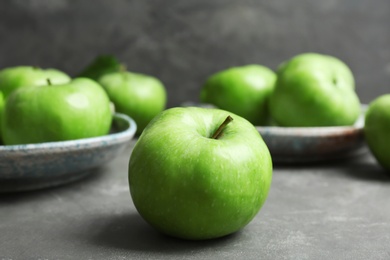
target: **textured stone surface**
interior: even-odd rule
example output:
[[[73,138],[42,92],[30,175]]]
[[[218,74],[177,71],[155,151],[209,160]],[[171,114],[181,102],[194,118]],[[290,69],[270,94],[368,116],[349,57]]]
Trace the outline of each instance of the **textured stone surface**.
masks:
[[[330,54],[340,58],[349,64],[356,76],[358,94],[365,104],[379,95],[390,91],[390,2],[386,0],[348,0],[344,1],[330,0],[325,1],[287,0],[266,1],[238,0],[139,1],[112,0],[79,1],[63,0],[14,0],[0,2],[0,67],[28,64],[62,69],[73,75],[98,54],[107,53],[115,54],[132,70],[157,76],[164,82],[168,90],[169,106],[174,106],[188,100],[197,101],[200,87],[208,75],[222,69],[232,66],[253,63],[259,63],[275,69],[280,62],[296,54],[311,51]]]
[[[131,201],[127,180],[127,170],[128,160],[134,141],[123,154],[86,179],[62,187],[33,192],[5,195],[0,195],[0,259],[355,259],[390,259],[390,210],[389,206],[390,188],[390,176],[384,173],[369,154],[351,161],[295,166],[275,166],[272,186],[268,199],[260,212],[250,224],[240,232],[221,239],[197,242],[179,240],[164,236],[156,232],[139,217]]]

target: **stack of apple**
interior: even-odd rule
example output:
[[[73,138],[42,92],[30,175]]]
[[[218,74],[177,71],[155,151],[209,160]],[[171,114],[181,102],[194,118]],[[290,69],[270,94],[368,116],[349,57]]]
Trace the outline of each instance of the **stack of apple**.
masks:
[[[72,79],[63,72],[53,69],[46,70],[34,67],[22,66],[3,69],[0,73],[0,91],[2,98],[0,107],[1,136],[5,145],[36,143],[77,139],[107,134],[111,125],[111,114],[109,100],[103,89],[96,82],[84,78]]]
[[[281,64],[276,73],[263,66],[253,65],[231,68],[217,73],[208,78],[201,92],[200,98],[202,102],[213,104],[220,108],[234,112],[246,118],[254,125],[265,125],[270,123],[285,127],[296,127],[333,126],[352,125],[361,113],[360,103],[355,90],[353,75],[347,66],[338,59],[330,56],[311,53],[299,55]]]
[[[112,120],[112,102],[117,112],[121,112],[133,117],[137,124],[139,134],[153,117],[164,109],[166,100],[165,88],[158,79],[150,76],[129,72],[122,68],[115,58],[108,56],[101,56],[94,60],[78,77],[73,79],[63,72],[55,69],[44,69],[28,66],[23,66],[7,68],[0,71],[0,140],[6,145],[37,143],[71,140],[105,135],[109,132]]]
[[[202,89],[200,97],[201,101],[235,113],[247,119],[254,125],[263,125],[270,124],[285,127],[312,127],[335,126],[352,126],[361,114],[361,105],[355,90],[355,84],[353,74],[346,64],[332,56],[313,53],[305,53],[296,56],[282,63],[276,73],[263,66],[257,65],[230,68],[217,73],[209,77]],[[390,172],[390,120],[390,94],[378,98],[371,103],[366,114],[365,129],[366,141],[374,155],[382,166]]]

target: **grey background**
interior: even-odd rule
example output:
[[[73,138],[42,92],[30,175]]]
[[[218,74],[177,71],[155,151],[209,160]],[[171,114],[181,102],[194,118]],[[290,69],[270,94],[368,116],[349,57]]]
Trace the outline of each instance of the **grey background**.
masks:
[[[114,54],[132,70],[156,76],[164,82],[168,91],[168,106],[176,106],[187,100],[197,101],[201,85],[208,75],[224,68],[252,63],[259,63],[275,69],[280,62],[302,52],[318,52],[336,56],[343,60],[350,66],[356,77],[357,91],[363,103],[367,103],[378,95],[390,92],[390,0],[275,0],[271,1],[239,0],[190,0],[186,1],[160,0],[153,1],[99,0],[90,1],[54,0],[0,0],[0,68],[24,64],[45,67],[56,67],[74,75],[98,54]]]

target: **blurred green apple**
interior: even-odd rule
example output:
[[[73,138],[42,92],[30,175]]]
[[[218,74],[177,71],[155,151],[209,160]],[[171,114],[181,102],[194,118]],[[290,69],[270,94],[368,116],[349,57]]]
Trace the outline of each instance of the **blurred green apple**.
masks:
[[[0,128],[1,130],[1,122],[2,112],[5,101],[10,94],[15,90],[21,87],[30,86],[37,86],[46,85],[48,79],[54,84],[60,84],[69,82],[71,80],[69,76],[63,72],[55,69],[42,69],[37,67],[27,66],[20,66],[14,67],[6,68],[0,71],[0,94],[4,100],[0,102]],[[2,138],[2,134],[0,130],[0,142]]]
[[[366,141],[371,151],[379,163],[386,169],[390,172],[390,94],[386,94],[379,97],[374,100],[370,104],[366,113],[365,120],[365,125],[364,129]]]
[[[5,103],[4,97],[1,91],[0,94],[0,146],[2,142],[2,115]]]
[[[242,228],[252,220],[265,202],[271,184],[272,174],[272,163],[269,150],[255,127],[244,118],[224,110],[188,107],[184,108],[172,108],[164,111],[154,118],[139,138],[132,153],[129,164],[129,182],[131,194],[134,204],[141,216],[149,223],[158,230],[169,235],[181,238],[195,240],[216,238],[230,234]]]
[[[273,119],[280,126],[294,127],[328,126],[334,126],[353,125],[361,113],[361,108],[359,99],[355,91],[354,81],[352,73],[345,63],[336,58],[331,56],[313,53],[304,53],[296,56],[282,64],[277,71],[277,80],[274,91],[271,96],[270,101],[270,112]]]
[[[125,113],[134,119],[137,125],[137,134],[140,134],[149,122],[158,114],[165,109],[166,101],[166,91],[161,81],[154,77],[147,75],[124,71],[114,72],[106,74],[100,77],[98,82],[101,84],[106,91],[110,99],[114,103],[116,112]]]
[[[104,135],[108,133],[110,129],[112,117],[109,98],[105,92],[95,81],[85,78],[79,78],[70,82],[62,84],[48,84],[41,86],[32,86],[20,88],[12,92],[7,98],[3,113],[2,124],[2,131],[4,144],[9,145],[71,140]]]
[[[256,125],[262,125],[266,124],[269,118],[268,109],[268,103],[269,97],[273,90],[276,77],[274,72],[266,67],[259,65],[248,65],[244,66],[230,68],[219,72],[209,77],[201,90],[200,99],[201,102],[212,104],[220,108],[234,113],[245,118],[253,124]]]
[[[12,91],[18,88],[28,86],[36,86],[47,85],[47,78],[51,81],[52,84],[61,84],[69,82],[72,79],[65,73],[55,69],[42,69],[38,67],[26,66],[20,66],[16,67],[6,68],[0,71],[0,93],[1,91],[6,99]]]

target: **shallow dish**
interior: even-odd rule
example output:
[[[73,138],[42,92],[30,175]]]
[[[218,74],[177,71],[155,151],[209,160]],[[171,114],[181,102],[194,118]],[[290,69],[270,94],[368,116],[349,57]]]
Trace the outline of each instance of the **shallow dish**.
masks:
[[[270,151],[274,162],[290,163],[301,162],[311,162],[346,158],[359,155],[366,152],[366,150],[363,133],[364,123],[364,115],[368,105],[362,105],[362,112],[359,118],[353,126],[327,127],[279,127],[269,126],[263,127],[257,126],[256,128],[262,136]]]
[[[123,114],[115,113],[110,134],[104,136],[67,141],[20,145],[0,146],[0,192],[5,192],[29,190],[54,186],[67,183],[81,178],[94,171],[96,167],[100,166],[114,158],[129,144],[130,140],[134,137],[136,129],[136,124],[133,119]]]

